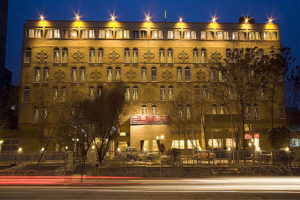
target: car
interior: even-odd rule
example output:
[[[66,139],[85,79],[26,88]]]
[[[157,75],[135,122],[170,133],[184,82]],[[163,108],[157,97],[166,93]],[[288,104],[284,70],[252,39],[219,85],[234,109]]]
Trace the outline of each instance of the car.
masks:
[[[200,159],[198,160],[203,159],[209,159],[216,158],[216,154],[210,151],[195,151],[193,157],[196,159]]]
[[[139,160],[138,152],[136,148],[134,147],[129,147],[122,149],[120,153],[119,151],[119,156],[122,157],[120,158],[128,161],[132,160],[136,161]]]

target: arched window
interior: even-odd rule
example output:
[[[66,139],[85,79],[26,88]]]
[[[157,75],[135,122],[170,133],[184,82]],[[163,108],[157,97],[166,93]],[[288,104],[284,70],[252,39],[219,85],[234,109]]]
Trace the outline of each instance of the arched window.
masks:
[[[61,89],[61,101],[64,102],[66,101],[66,88],[64,85]]]
[[[208,100],[208,90],[207,86],[203,86],[202,89],[202,96],[203,100]]]
[[[189,103],[186,107],[186,117],[188,120],[191,119],[191,106]]]
[[[59,56],[60,58],[59,53],[59,48],[55,47],[53,50],[53,63],[59,63]]]
[[[156,67],[152,67],[151,70],[151,81],[157,81],[157,71]]]
[[[34,82],[40,82],[41,80],[41,72],[40,67],[35,67],[34,72]]]
[[[167,51],[167,63],[173,63],[173,49],[171,48],[170,47]]]
[[[215,115],[217,114],[217,107],[214,103],[212,106],[212,114]]]
[[[84,82],[86,77],[86,74],[85,69],[86,68],[82,67],[80,69],[80,75],[79,80],[80,82]]]
[[[78,30],[74,29],[72,30],[71,31],[71,37],[73,38],[77,38],[78,36]]]
[[[39,120],[39,110],[37,106],[34,106],[33,111],[33,116],[32,121],[34,122],[38,122]]]
[[[152,115],[158,115],[158,107],[155,105],[153,105],[152,108]]]
[[[232,53],[231,50],[232,49],[227,48],[225,54],[226,58],[230,58]]]
[[[142,67],[141,70],[141,80],[143,81],[147,81],[147,68],[146,67]]]
[[[72,67],[71,72],[71,80],[74,84],[77,80],[77,71],[76,67]]]
[[[254,119],[259,119],[260,115],[259,117],[259,106],[256,104],[253,105],[254,109]]]
[[[159,55],[160,63],[165,63],[165,49],[161,48],[159,51]]]
[[[121,79],[121,68],[120,67],[116,67],[116,69],[115,73],[116,71],[115,75],[115,79],[116,81],[120,81]]]
[[[206,63],[207,61],[207,52],[205,48],[202,48],[201,51],[201,61],[202,63]]]
[[[185,81],[191,81],[191,74],[190,67],[185,67]]]
[[[98,48],[97,57],[97,62],[99,63],[103,63],[104,51],[102,48]]]
[[[178,105],[178,114],[179,118],[183,118],[183,106],[182,105]]]
[[[161,86],[160,89],[160,100],[165,100],[166,92],[166,90],[164,86]]]
[[[89,63],[95,63],[95,49],[94,48],[90,48],[89,51]]]
[[[134,48],[132,52],[133,54],[133,63],[138,63],[138,49],[136,48]]]
[[[225,114],[225,108],[223,104],[221,104],[220,107],[220,114]]]
[[[182,68],[181,67],[177,67],[177,81],[182,81],[183,79],[182,72]]]
[[[25,87],[24,90],[23,102],[25,103],[29,103],[30,99],[30,88],[29,87]]]
[[[199,57],[199,52],[197,48],[194,48],[193,51],[193,62],[195,63],[199,63],[200,62]]]
[[[135,86],[133,88],[133,98],[131,99],[136,100],[138,100],[138,91],[139,93],[138,88],[139,87]]]
[[[194,88],[195,100],[198,101],[200,100],[200,87],[196,85]]]
[[[43,72],[43,82],[47,83],[49,80],[49,68],[48,67],[44,67]]]
[[[168,98],[169,100],[173,100],[174,96],[174,90],[173,86],[169,86],[168,89]]]
[[[142,36],[139,38],[146,39],[147,37],[147,31],[143,30],[140,32],[140,36]]]
[[[124,51],[124,62],[126,63],[130,63],[130,52],[129,48],[125,48]]]
[[[57,101],[58,97],[58,88],[57,87],[53,87],[52,92],[52,99],[53,101]]]
[[[68,61],[68,50],[65,46],[62,50],[62,63],[67,63]]]
[[[128,101],[130,100],[130,89],[127,85],[127,87],[125,87],[125,100]]]
[[[100,97],[102,93],[102,88],[103,87],[99,86],[97,88],[97,96]]]
[[[108,82],[112,81],[112,71],[113,71],[111,67],[108,67],[107,70],[107,81],[110,81]]]
[[[95,89],[92,85],[90,88],[89,86],[88,95],[89,100],[93,101],[95,98]]]
[[[23,62],[27,63],[31,63],[32,55],[32,49],[31,48],[27,48],[26,50],[25,57],[25,61]]]
[[[142,105],[142,115],[145,116],[149,113],[147,113],[148,110],[146,105]]]

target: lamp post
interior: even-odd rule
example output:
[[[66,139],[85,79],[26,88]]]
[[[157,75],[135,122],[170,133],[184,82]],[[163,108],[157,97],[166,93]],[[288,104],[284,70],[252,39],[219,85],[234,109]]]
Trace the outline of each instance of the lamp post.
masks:
[[[22,147],[19,147],[18,150],[18,161],[21,162],[21,158],[22,152],[23,151]]]
[[[161,178],[162,170],[161,172],[162,166],[161,154],[164,150],[164,145],[163,144],[159,142],[159,144],[160,144],[158,148],[159,148],[160,158],[160,176]],[[164,135],[160,135],[162,136],[156,136],[156,138],[158,141],[163,140],[164,140]]]
[[[1,139],[0,142],[0,152],[2,152],[2,145],[4,141]]]

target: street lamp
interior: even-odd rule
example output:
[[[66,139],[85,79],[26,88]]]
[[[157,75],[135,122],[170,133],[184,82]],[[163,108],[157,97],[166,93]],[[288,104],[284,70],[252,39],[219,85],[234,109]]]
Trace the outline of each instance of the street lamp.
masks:
[[[0,143],[0,153],[2,150],[2,145],[4,142],[1,138]]]
[[[21,159],[22,151],[23,151],[22,147],[20,147],[18,148],[19,158],[18,159],[20,163]]]

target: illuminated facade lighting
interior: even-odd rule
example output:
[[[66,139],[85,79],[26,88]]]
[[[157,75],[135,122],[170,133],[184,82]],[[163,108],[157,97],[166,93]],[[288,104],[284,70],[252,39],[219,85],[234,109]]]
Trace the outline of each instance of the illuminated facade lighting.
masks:
[[[249,18],[247,17],[246,17],[244,22],[247,23],[249,22]]]
[[[182,22],[183,20],[183,18],[181,16],[179,19],[179,22]]]
[[[273,23],[273,18],[268,18],[268,23]]]
[[[77,14],[75,14],[75,18],[78,22],[80,20],[80,16]]]
[[[42,153],[45,149],[43,146],[41,149],[41,151]]]
[[[151,18],[149,15],[146,15],[145,21],[146,20],[148,22],[150,22]]]
[[[116,17],[113,13],[111,16],[111,21],[115,21]]]
[[[215,16],[213,17],[212,18],[211,22],[215,23],[217,19]]]
[[[19,154],[20,153],[24,150],[20,147],[18,149]]]
[[[42,15],[40,15],[40,20],[44,20],[44,16]]]

